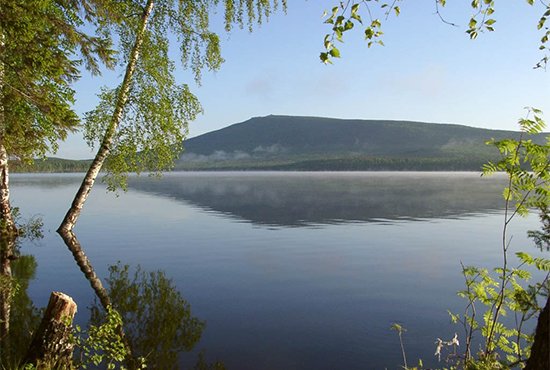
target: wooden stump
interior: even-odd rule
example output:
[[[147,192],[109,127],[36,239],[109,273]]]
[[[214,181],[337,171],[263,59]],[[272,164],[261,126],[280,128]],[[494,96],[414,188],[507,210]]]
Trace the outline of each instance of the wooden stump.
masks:
[[[71,340],[72,322],[75,314],[77,310],[77,306],[71,297],[60,292],[52,292],[48,305],[43,317],[40,325],[30,345],[25,361],[25,363],[36,365],[38,369],[62,368],[69,368],[71,363],[73,348],[73,344]]]

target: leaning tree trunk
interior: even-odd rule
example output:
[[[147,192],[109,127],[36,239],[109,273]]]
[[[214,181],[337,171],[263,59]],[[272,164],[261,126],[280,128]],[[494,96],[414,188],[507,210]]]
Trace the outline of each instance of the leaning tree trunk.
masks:
[[[531,354],[526,364],[525,370],[546,370],[550,369],[550,295],[547,299],[546,304],[542,312],[540,313],[536,329],[534,342],[531,348]]]
[[[124,109],[128,99],[131,83],[140,55],[140,51],[146,31],[148,21],[154,5],[154,0],[148,0],[144,10],[134,44],[130,54],[129,59],[124,78],[117,97],[115,109],[112,117],[101,144],[95,157],[87,172],[79,189],[76,194],[72,204],[58,230],[59,233],[66,231],[70,231],[74,228],[83,206],[107,157],[110,152],[113,139],[123,116]]]

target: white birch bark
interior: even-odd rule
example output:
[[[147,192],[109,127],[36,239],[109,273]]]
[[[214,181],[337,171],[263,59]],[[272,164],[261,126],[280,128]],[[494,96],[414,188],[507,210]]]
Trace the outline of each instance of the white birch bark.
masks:
[[[9,158],[4,143],[4,138],[6,130],[6,125],[4,111],[4,80],[5,76],[3,63],[0,59],[0,229],[0,238],[8,238],[9,239],[14,238],[17,231],[11,211],[9,185],[9,171],[8,162]],[[2,30],[0,28],[0,52],[3,52],[5,43],[5,38]]]
[[[131,83],[140,55],[140,51],[150,15],[154,6],[154,0],[148,0],[144,10],[134,44],[130,54],[128,63],[123,81],[117,97],[116,105],[113,115],[97,153],[85,176],[81,185],[75,196],[74,200],[63,221],[57,230],[59,233],[71,231],[74,227],[76,223],[87,198],[106,159],[110,152],[113,139],[116,133],[118,127],[123,117],[124,108],[128,100]]]

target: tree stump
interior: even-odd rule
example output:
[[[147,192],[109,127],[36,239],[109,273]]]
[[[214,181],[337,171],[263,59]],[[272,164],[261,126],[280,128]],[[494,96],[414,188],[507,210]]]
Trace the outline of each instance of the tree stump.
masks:
[[[30,345],[25,361],[28,364],[34,364],[38,369],[65,368],[69,368],[72,360],[73,344],[71,339],[72,323],[75,314],[77,310],[77,306],[71,297],[60,292],[52,292],[48,305],[40,325]]]

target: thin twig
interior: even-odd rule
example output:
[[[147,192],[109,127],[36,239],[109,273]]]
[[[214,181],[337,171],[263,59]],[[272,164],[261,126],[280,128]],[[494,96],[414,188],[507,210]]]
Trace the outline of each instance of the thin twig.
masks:
[[[434,0],[435,6],[435,13],[443,23],[454,27],[459,27],[458,25],[452,22],[446,20],[442,15],[439,8],[439,2],[438,0]]]

